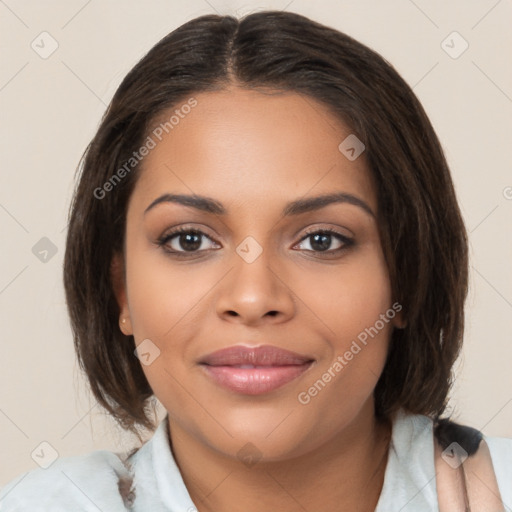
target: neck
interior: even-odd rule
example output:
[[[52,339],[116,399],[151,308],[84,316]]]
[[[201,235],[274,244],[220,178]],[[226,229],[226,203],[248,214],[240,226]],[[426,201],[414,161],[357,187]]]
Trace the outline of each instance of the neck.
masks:
[[[391,434],[391,421],[377,421],[373,412],[373,401],[370,407],[365,406],[349,425],[313,452],[289,460],[267,461],[260,459],[255,465],[246,465],[207,446],[169,418],[173,454],[189,493],[199,512],[224,512],[241,509],[247,512],[266,510],[278,510],[282,512],[295,512],[299,510],[321,510],[325,512],[344,510],[367,512],[375,509],[382,489]]]

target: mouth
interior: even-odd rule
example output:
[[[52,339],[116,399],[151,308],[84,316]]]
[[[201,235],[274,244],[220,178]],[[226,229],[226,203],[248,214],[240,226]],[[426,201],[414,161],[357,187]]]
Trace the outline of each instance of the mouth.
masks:
[[[209,377],[217,384],[226,389],[239,393],[250,395],[257,395],[270,392],[283,386],[299,377],[311,367],[315,361],[312,357],[267,345],[256,347],[250,347],[239,345],[211,353],[198,363]]]
[[[274,346],[268,345],[253,347],[241,345],[234,346],[219,350],[209,354],[199,361],[202,364],[206,364],[212,366],[241,366],[266,367],[296,365],[300,365],[315,360],[310,356],[301,354]]]

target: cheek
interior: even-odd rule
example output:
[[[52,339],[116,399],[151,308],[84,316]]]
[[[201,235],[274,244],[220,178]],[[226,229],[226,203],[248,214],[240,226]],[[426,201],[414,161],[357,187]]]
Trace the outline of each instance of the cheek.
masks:
[[[315,274],[314,279],[305,272],[295,280],[294,291],[302,298],[314,315],[315,319],[326,326],[329,339],[338,339],[339,348],[366,328],[371,326],[392,306],[391,288],[386,264],[380,251],[369,250],[350,260],[346,259],[346,264],[339,265]]]
[[[202,299],[215,282],[215,278],[211,270],[185,263],[182,265],[170,262],[165,255],[163,249],[156,247],[148,247],[149,241],[143,240],[132,243],[131,248],[127,243],[127,250],[130,256],[127,260],[127,285],[131,318],[135,337],[137,341],[147,338],[154,338],[160,340],[172,335],[175,328],[182,328],[202,305]]]
[[[395,313],[393,309],[389,277],[383,256],[378,251],[371,251],[352,264],[342,265],[336,268],[328,275],[317,276],[314,288],[310,286],[307,295],[307,305],[315,314],[313,318],[324,334],[326,349],[326,356],[320,363],[312,379],[322,379],[329,382],[330,392],[323,395],[325,400],[330,393],[345,397],[342,402],[346,406],[350,400],[353,405],[362,403],[372,392],[385,364]],[[306,293],[305,287],[301,293]]]
[[[200,339],[208,304],[208,294],[219,279],[219,268],[198,265],[170,263],[161,248],[148,248],[147,241],[135,240],[131,245],[128,237],[127,244],[127,291],[134,338],[139,349],[142,368],[155,394],[164,402],[169,399],[179,400],[183,390],[179,383],[187,380],[195,339]],[[190,404],[184,399],[173,405],[165,402],[166,406],[187,408]],[[147,354],[149,360],[145,360],[140,354]]]

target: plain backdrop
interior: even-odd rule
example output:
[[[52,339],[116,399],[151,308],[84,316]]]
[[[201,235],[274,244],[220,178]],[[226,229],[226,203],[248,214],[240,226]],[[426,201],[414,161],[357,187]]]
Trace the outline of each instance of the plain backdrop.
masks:
[[[2,244],[0,274],[1,355],[0,362],[0,486],[28,469],[38,467],[32,456],[48,443],[60,456],[77,455],[101,448],[120,452],[131,447],[137,439],[121,431],[94,403],[76,364],[62,284],[62,264],[65,245],[67,212],[74,184],[74,172],[82,152],[94,134],[104,110],[124,75],[159,39],[188,20],[209,13],[240,15],[269,8],[298,12],[351,35],[377,51],[391,63],[415,91],[426,110],[446,152],[470,238],[471,252],[471,288],[466,310],[467,327],[463,354],[457,365],[457,379],[449,406],[456,419],[481,430],[487,435],[512,437],[512,232],[512,174],[511,170],[512,96],[512,4],[510,0],[451,1],[401,0],[289,1],[244,2],[215,0],[174,1],[80,0],[34,2],[18,0],[0,1],[0,113],[1,117],[0,222]],[[159,419],[165,413],[157,403]]]

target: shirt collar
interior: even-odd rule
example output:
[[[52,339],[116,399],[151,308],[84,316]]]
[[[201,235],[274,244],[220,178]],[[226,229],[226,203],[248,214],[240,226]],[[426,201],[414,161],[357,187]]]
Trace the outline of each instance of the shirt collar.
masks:
[[[392,435],[382,491],[375,512],[388,512],[391,507],[402,512],[429,512],[436,510],[437,500],[437,492],[435,475],[434,454],[433,421],[427,416],[408,413],[401,408],[394,416],[392,425]]]
[[[185,485],[181,474],[172,453],[169,440],[168,421],[168,415],[166,415],[157,428],[151,439],[134,454],[131,461],[134,475],[135,500],[133,507],[133,512],[145,512],[149,510],[153,512],[197,512]]]
[[[392,504],[394,509],[403,512],[431,512],[433,504],[437,504],[437,496],[435,476],[433,439],[433,423],[430,417],[408,413],[401,409],[392,417],[392,434],[382,490],[375,512],[388,512]],[[130,459],[133,468],[135,492],[136,497],[133,508],[134,512],[150,511],[155,512],[197,512],[172,453],[169,440],[168,414],[157,428],[151,439],[138,450]]]

